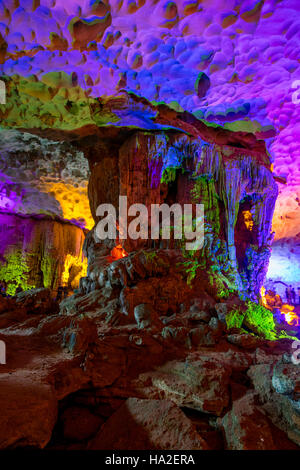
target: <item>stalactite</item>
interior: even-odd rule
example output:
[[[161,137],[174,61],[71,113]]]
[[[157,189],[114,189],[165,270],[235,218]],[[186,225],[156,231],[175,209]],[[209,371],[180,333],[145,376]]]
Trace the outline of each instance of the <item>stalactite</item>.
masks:
[[[184,135],[168,138],[162,133],[148,139],[148,146],[149,171],[151,175],[153,185],[157,187],[160,181],[168,182],[167,170],[173,170],[172,177],[173,182],[176,175],[175,170],[180,169],[189,174],[192,179],[203,177],[211,178],[214,182],[214,190],[224,205],[225,215],[226,250],[229,263],[235,278],[235,282],[243,296],[257,297],[260,286],[263,282],[269,260],[269,247],[272,240],[271,227],[273,214],[278,190],[270,169],[258,162],[255,156],[247,155],[245,151],[208,143],[199,138],[192,139]],[[255,225],[257,232],[257,248],[250,253],[248,248],[249,263],[254,270],[254,275],[239,271],[236,254],[235,237],[236,223],[240,205],[245,198],[250,198]],[[207,185],[206,211],[210,210],[212,186]],[[219,236],[216,225],[213,229],[215,238]],[[198,203],[203,197],[203,193],[200,193]]]

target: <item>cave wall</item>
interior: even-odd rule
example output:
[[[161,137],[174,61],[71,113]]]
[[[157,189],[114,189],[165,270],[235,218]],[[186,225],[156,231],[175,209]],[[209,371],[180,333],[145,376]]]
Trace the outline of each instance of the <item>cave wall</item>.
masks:
[[[281,296],[284,301],[289,301],[286,298],[285,290],[287,286],[291,286],[295,289],[296,295],[296,303],[300,303],[299,293],[300,283],[300,233],[296,237],[290,238],[285,238],[275,241],[272,246],[272,254],[267,274],[266,288],[274,290]]]
[[[92,2],[85,0],[80,3],[42,0],[36,2],[0,0],[0,74],[11,77],[20,76],[24,95],[44,96],[47,102],[35,109],[31,127],[51,126],[57,119],[69,129],[75,129],[77,120],[76,114],[86,97],[110,96],[122,89],[136,92],[152,101],[168,103],[176,109],[185,109],[208,121],[218,123],[229,129],[254,132],[258,137],[266,138],[274,164],[275,173],[287,179],[287,185],[281,185],[274,218],[275,239],[295,236],[298,232],[300,216],[299,207],[299,109],[299,0],[203,0],[149,1],[145,2],[112,0],[105,2]],[[11,121],[26,127],[28,120],[23,99],[19,107],[13,109]],[[67,118],[64,99],[70,101],[68,108],[73,112]],[[88,122],[88,110],[86,110],[82,122]]]
[[[219,126],[210,126],[189,113],[175,110],[162,104],[156,105],[133,94],[120,92],[117,96],[90,100],[86,98],[80,104],[61,96],[61,87],[51,88],[56,100],[63,102],[66,117],[57,116],[53,107],[48,109],[50,118],[45,123],[42,119],[41,107],[50,105],[41,82],[32,80],[33,87],[27,89],[25,110],[27,131],[2,129],[2,212],[28,215],[47,214],[81,227],[91,228],[96,219],[96,210],[99,204],[109,202],[118,207],[118,195],[127,195],[129,204],[139,202],[149,206],[154,203],[165,202],[205,202],[207,236],[207,240],[202,257],[220,272],[230,271],[230,283],[236,286],[242,295],[257,298],[267,267],[271,237],[271,223],[277,191],[271,164],[264,142],[253,134],[244,132],[232,132]],[[251,199],[251,211],[258,236],[254,243],[249,243],[242,268],[238,264],[236,257],[236,232],[235,227],[240,204],[246,197]],[[2,122],[5,127],[18,126],[20,115],[15,116],[14,109],[20,106],[24,97],[23,82],[18,76],[7,80],[10,86]],[[128,251],[150,245],[148,243],[127,241],[124,247]],[[38,128],[29,128],[39,118]],[[70,85],[69,92],[75,92],[76,86]],[[44,91],[39,95],[34,94],[40,87]],[[87,209],[88,202],[92,211]],[[71,130],[67,127],[76,126]]]
[[[45,217],[24,216],[5,214],[0,214],[0,229],[1,237],[0,260],[0,281],[4,281],[7,288],[7,293],[13,295],[18,286],[25,290],[32,288],[45,287],[55,291],[61,286],[68,286],[70,290],[78,287],[80,276],[86,273],[82,250],[85,235],[81,228]]]
[[[107,156],[91,168],[91,177],[89,183],[89,193],[91,197],[91,206],[95,208],[101,203],[110,203],[118,208],[118,195],[127,196],[128,206],[135,203],[143,203],[148,209],[150,228],[150,204],[175,203],[203,203],[205,216],[205,245],[198,255],[205,269],[212,269],[219,272],[220,276],[227,276],[243,296],[257,299],[266,274],[273,235],[271,230],[273,213],[278,192],[277,186],[270,168],[266,165],[262,164],[258,156],[246,150],[204,142],[200,137],[193,138],[177,133],[160,133],[138,132],[131,136],[120,146],[118,160],[112,156],[109,165]],[[250,212],[254,227],[253,233],[244,225],[244,234],[237,222],[239,211],[245,200],[249,201]],[[133,240],[127,239],[122,243],[127,252],[155,246],[173,247],[167,242],[158,246],[151,240]],[[99,169],[110,168],[109,181],[114,181],[114,192],[106,193],[98,182]],[[243,257],[238,263],[236,252],[244,242]],[[255,233],[255,237],[245,236]]]
[[[0,211],[24,215],[33,215],[42,214],[68,220],[83,228],[91,229],[93,222],[90,211],[87,193],[87,182],[89,174],[89,168],[83,153],[79,151],[69,143],[59,142],[55,138],[47,138],[46,132],[41,137],[32,133],[9,128],[4,128],[2,119],[0,133]]]
[[[0,128],[0,223],[1,237],[0,260],[0,280],[5,282],[8,294],[13,295],[17,287],[25,289],[35,287],[48,287],[55,291],[62,285],[69,285],[70,290],[78,287],[80,275],[86,274],[86,262],[81,251],[87,227],[91,228],[93,221],[90,211],[87,190],[87,183],[89,172],[88,164],[82,153],[67,143],[48,139],[46,135],[42,137],[18,130]]]

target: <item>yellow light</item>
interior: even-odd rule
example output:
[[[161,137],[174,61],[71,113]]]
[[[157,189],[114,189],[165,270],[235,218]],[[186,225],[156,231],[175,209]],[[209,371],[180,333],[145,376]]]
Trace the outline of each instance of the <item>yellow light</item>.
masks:
[[[88,263],[86,258],[81,259],[81,257],[77,257],[67,253],[64,264],[64,270],[62,274],[62,285],[67,287],[70,283],[72,289],[78,288],[80,278],[86,276]],[[73,270],[73,275],[70,281],[70,275]]]
[[[246,226],[249,231],[252,231],[254,223],[253,220],[251,212],[248,210],[242,212],[244,218],[244,222]]]
[[[284,304],[283,306],[282,304],[281,312],[285,317],[286,322],[290,325],[298,326],[299,324],[299,318],[295,311],[294,310],[295,307],[288,304]]]
[[[75,187],[70,184],[66,184],[61,182],[48,182],[43,185],[45,190],[49,193],[52,193],[55,198],[59,203],[62,209],[64,218],[68,220],[74,219],[79,222],[82,222],[85,227],[90,230],[94,225],[94,221],[91,214],[87,190],[87,185],[84,187]]]

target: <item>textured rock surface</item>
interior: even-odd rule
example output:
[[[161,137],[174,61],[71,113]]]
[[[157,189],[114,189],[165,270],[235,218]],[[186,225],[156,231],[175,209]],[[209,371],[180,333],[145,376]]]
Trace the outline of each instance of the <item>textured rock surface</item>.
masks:
[[[58,219],[54,220],[46,216],[23,216],[1,213],[0,217],[1,237],[2,241],[0,251],[1,264],[0,269],[0,281],[4,281],[8,295],[13,295],[17,287],[24,289],[45,287],[55,291],[60,285],[65,285],[72,289],[78,287],[80,276],[86,274],[86,263],[83,259],[82,249],[85,235],[82,229],[76,226]]]
[[[170,401],[164,400],[143,400],[135,398],[129,398],[125,403],[105,424],[97,435],[89,445],[89,449],[112,449],[149,450],[153,449],[162,450],[207,450],[208,446],[205,442],[198,434],[192,423],[176,405]]]
[[[63,424],[63,432],[64,438],[70,441],[83,441],[88,439],[95,435],[102,423],[103,422],[99,416],[96,416],[87,408],[75,406],[66,409],[61,416],[61,420]]]
[[[46,287],[55,290],[61,285],[73,284],[71,288],[78,287],[79,275],[85,273],[82,249],[85,227],[91,228],[93,222],[90,212],[87,194],[88,165],[83,153],[77,150],[67,143],[63,143],[14,130],[0,129],[0,226],[2,243],[0,250],[0,280],[6,283],[8,295],[14,294],[16,287],[20,286],[24,289],[32,287]]]
[[[36,109],[37,104],[50,104],[44,94],[30,94],[23,109],[26,114],[25,125],[37,135],[4,130],[3,159],[4,172],[3,201],[3,210],[15,212],[48,212],[68,218],[71,222],[84,224],[84,217],[87,212],[85,186],[88,173],[86,164],[82,163],[83,154],[88,160],[91,173],[88,188],[88,193],[92,215],[97,222],[96,211],[100,203],[110,203],[117,207],[119,195],[127,196],[128,204],[143,203],[149,208],[151,204],[179,202],[182,206],[185,202],[204,203],[206,236],[205,255],[209,252],[214,251],[212,262],[218,271],[229,268],[232,272],[232,281],[244,294],[256,298],[264,278],[270,252],[272,215],[277,194],[277,187],[271,171],[270,161],[263,141],[257,139],[253,134],[224,130],[220,127],[210,127],[187,112],[177,112],[163,105],[154,106],[146,100],[124,93],[116,97],[90,102],[85,99],[80,107],[74,100],[75,112],[69,99],[63,98],[65,105],[65,116],[57,117],[53,98],[48,112],[54,118],[45,124],[41,121],[42,116]],[[23,81],[16,77],[6,82],[11,86],[7,99],[9,104],[2,123],[9,127],[24,125],[16,122],[15,110],[20,108],[23,97]],[[251,212],[253,233],[249,233],[243,218],[245,211]],[[127,240],[125,246],[127,252],[146,245],[140,241],[134,242]],[[29,181],[26,187],[20,180],[24,172]],[[33,119],[41,119],[35,126],[44,129],[31,129]],[[16,149],[25,142],[25,154]],[[40,198],[41,189],[47,191],[45,198]],[[36,153],[40,148],[44,158],[38,158]],[[41,208],[36,208],[38,199],[42,199]],[[15,163],[8,167],[9,156]],[[43,82],[29,82],[37,87]],[[54,206],[46,210],[48,201]],[[54,91],[59,99],[59,87]],[[78,173],[78,188],[74,181]],[[134,133],[133,125],[141,130]],[[11,141],[12,149],[6,148]],[[68,256],[75,256],[69,251]],[[137,185],[139,179],[143,184]]]
[[[73,314],[38,315],[24,305],[23,316],[14,320],[13,309],[14,299],[7,299],[5,309],[10,302],[9,325],[0,323],[0,340],[5,341],[7,353],[6,364],[0,364],[1,403],[5,403],[0,416],[0,448],[20,448],[25,447],[59,449],[186,449],[237,449],[264,448],[293,449],[299,445],[299,367],[285,362],[292,352],[291,340],[261,341],[258,348],[247,351],[228,342],[228,332],[224,330],[212,346],[200,339],[197,345],[186,340],[194,327],[204,325],[214,333],[213,322],[204,321],[203,313],[216,320],[217,314],[208,296],[202,304],[201,318],[195,318],[195,305],[200,303],[198,298],[192,310],[171,315],[169,324],[180,333],[169,337],[163,334],[165,319],[150,328],[139,329],[132,318],[123,319],[123,323],[110,322],[102,315],[96,303],[89,305],[82,296],[82,305],[86,311],[73,309]],[[256,398],[249,394],[252,382],[255,388]]]
[[[83,153],[77,150],[68,143],[63,143],[14,130],[0,129],[0,211],[21,215],[34,215],[41,214],[58,217],[72,221],[82,227],[92,228],[91,219],[87,194],[87,182],[89,174],[88,165]]]
[[[49,385],[36,382],[32,382],[31,377],[19,376],[16,374],[13,380],[7,378],[5,373],[0,375],[0,397],[1,403],[7,403],[1,414],[1,425],[0,448],[5,449],[20,446],[44,447],[51,437],[53,427],[56,421],[57,415],[57,402]]]
[[[255,399],[253,395],[249,394],[233,403],[232,410],[224,416],[222,423],[225,433],[228,450],[276,450],[272,435],[270,423],[265,414],[255,403]]]
[[[263,407],[266,410],[274,424],[286,433],[290,440],[299,445],[300,441],[299,422],[300,424],[299,411],[299,366],[293,364],[287,363],[283,360],[274,365],[264,364],[252,366],[248,373],[259,396]]]
[[[5,89],[6,104],[1,104],[0,157],[1,258],[0,279],[12,288],[38,286],[54,289],[62,283],[73,287],[82,267],[83,227],[92,228],[98,204],[106,201],[118,206],[118,194],[127,195],[130,203],[205,203],[205,241],[203,251],[188,259],[181,248],[172,242],[126,241],[127,257],[114,261],[114,241],[100,241],[94,229],[88,233],[83,246],[90,265],[75,294],[58,305],[52,301],[50,290],[39,289],[7,299],[0,297],[0,328],[1,354],[6,343],[6,361],[1,356],[0,403],[6,403],[0,418],[0,448],[65,448],[210,449],[292,449],[300,446],[299,393],[299,366],[291,362],[293,338],[288,338],[269,310],[237,297],[256,299],[265,276],[273,237],[271,227],[278,182],[280,193],[273,223],[277,238],[296,236],[299,217],[299,173],[298,116],[299,26],[297,0],[267,0],[260,2],[235,0],[156,2],[83,1],[79,6],[70,0],[42,0],[38,2],[0,0],[0,71]]]
[[[231,282],[247,296],[256,299],[265,277],[273,236],[271,232],[272,218],[277,192],[277,186],[270,168],[270,162],[263,144],[251,134],[226,132],[219,127],[210,127],[187,113],[178,113],[165,107],[157,107],[156,120],[138,124],[148,132],[135,132],[126,139],[124,118],[115,124],[111,123],[105,127],[106,135],[103,128],[98,129],[97,134],[107,140],[112,128],[117,132],[118,126],[123,127],[118,132],[118,139],[123,138],[119,145],[115,139],[112,153],[110,145],[98,154],[85,147],[85,152],[90,164],[91,176],[89,183],[89,195],[92,213],[97,222],[96,211],[99,204],[108,203],[119,209],[119,195],[127,196],[127,206],[137,203],[144,203],[148,210],[148,232],[150,239],[151,204],[195,203],[204,205],[205,240],[202,255],[206,260],[197,259],[198,264],[209,269],[208,264],[214,265],[213,269],[228,278],[228,288]],[[124,94],[119,100],[113,99],[103,107],[101,113],[110,105],[110,109],[122,116],[128,116],[137,108],[149,113],[153,112],[155,108],[145,101]],[[134,240],[127,238],[124,242],[124,247],[127,252],[134,250],[153,246],[153,240]],[[249,213],[252,221],[251,229],[247,227],[244,218],[244,213]],[[155,246],[167,246],[172,249],[176,244],[160,241]],[[164,132],[153,132],[156,125],[164,126]],[[96,240],[97,250],[102,250],[100,240]],[[174,128],[182,129],[181,133],[176,133]],[[229,276],[225,274],[226,269],[231,271]],[[186,131],[193,136],[185,136]],[[104,178],[104,184],[99,184]],[[152,128],[148,128],[152,121]]]
[[[220,364],[216,361],[209,357],[201,359],[189,355],[184,363],[176,362],[167,363],[156,371],[138,378],[148,384],[152,383],[146,393],[153,396],[159,393],[160,399],[164,397],[170,399],[182,407],[190,408],[198,411],[219,416],[229,403],[229,369]]]
[[[272,245],[272,254],[268,270],[267,277],[266,289],[270,289],[273,290],[279,294],[284,302],[288,302],[285,291],[287,285],[293,285],[297,295],[297,290],[300,286],[300,233],[296,237],[290,238],[283,238],[274,242]],[[298,297],[296,303],[300,303]]]

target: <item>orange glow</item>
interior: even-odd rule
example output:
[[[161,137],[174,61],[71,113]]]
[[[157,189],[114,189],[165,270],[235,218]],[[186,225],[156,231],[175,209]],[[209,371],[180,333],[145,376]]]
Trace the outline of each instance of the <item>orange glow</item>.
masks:
[[[275,240],[278,240],[282,238],[288,238],[295,237],[299,231],[300,219],[300,214],[298,202],[296,198],[291,195],[287,188],[281,189],[278,197],[276,203],[272,224],[272,229],[275,233]],[[281,187],[284,185],[280,185],[280,189]]]
[[[300,325],[299,318],[298,316],[294,310],[295,307],[288,304],[284,304],[281,309],[281,313],[285,316],[285,320],[289,325],[294,326],[298,326]]]
[[[252,231],[254,223],[253,220],[251,212],[248,210],[242,212],[244,218],[244,222],[246,226],[249,231]]]
[[[128,256],[128,254],[124,248],[123,248],[121,244],[118,244],[112,249],[110,255],[113,261],[123,258]]]
[[[266,297],[266,291],[265,287],[262,286],[260,290],[261,299],[262,305],[266,308],[270,310],[272,310],[268,304]]]
[[[299,326],[300,324],[300,320],[296,312],[294,311],[295,307],[291,305],[287,304],[282,304],[282,302],[278,302],[279,297],[280,296],[276,295],[272,299],[273,301],[271,306],[269,302],[268,301],[268,297],[271,297],[267,294],[266,296],[266,290],[263,286],[260,291],[262,305],[266,308],[271,311],[273,311],[273,307],[276,307],[280,309],[281,314],[283,314],[287,323],[292,326]]]
[[[119,223],[120,222],[116,221],[116,228],[119,233],[119,234],[116,240],[116,246],[111,250],[110,255],[110,261],[112,262],[116,260],[121,259],[128,256],[128,254],[120,242],[120,235],[121,233]]]

